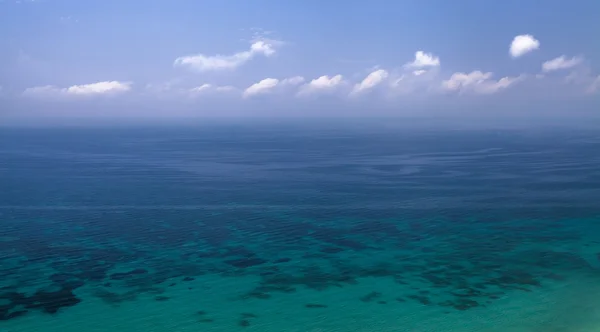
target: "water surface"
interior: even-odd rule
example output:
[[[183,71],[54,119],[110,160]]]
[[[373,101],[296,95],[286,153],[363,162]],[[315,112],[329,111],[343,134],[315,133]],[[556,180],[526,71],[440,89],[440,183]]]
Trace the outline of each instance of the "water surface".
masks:
[[[363,125],[237,125],[188,127],[19,129],[2,128],[0,139],[0,330],[13,332],[128,331],[321,331],[600,331],[600,135],[597,131],[568,129],[528,130],[461,130]]]

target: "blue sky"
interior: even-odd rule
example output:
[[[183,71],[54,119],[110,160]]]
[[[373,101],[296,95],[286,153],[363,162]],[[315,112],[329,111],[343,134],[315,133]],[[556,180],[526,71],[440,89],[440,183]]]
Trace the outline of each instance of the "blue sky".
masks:
[[[439,0],[371,1],[164,0],[132,1],[102,0],[0,0],[0,121],[15,118],[121,116],[146,117],[322,115],[327,116],[364,115],[464,114],[474,112],[529,112],[537,114],[568,114],[574,107],[590,114],[600,107],[600,45],[598,41],[600,2],[591,0],[567,2],[556,0],[485,1],[465,0],[457,2]]]

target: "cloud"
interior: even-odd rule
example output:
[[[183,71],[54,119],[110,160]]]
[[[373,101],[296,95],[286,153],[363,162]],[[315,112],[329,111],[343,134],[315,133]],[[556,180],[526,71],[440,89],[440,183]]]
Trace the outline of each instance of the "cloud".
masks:
[[[567,69],[574,67],[580,64],[584,60],[580,57],[572,57],[571,59],[567,59],[563,54],[562,56],[556,58],[545,62],[542,65],[542,72],[548,72],[560,70]]]
[[[132,82],[108,81],[101,81],[103,82],[90,83],[92,84],[75,85],[65,88],[61,88],[50,85],[28,88],[22,94],[26,96],[41,97],[73,96],[83,96],[106,95],[117,94],[127,92],[131,90]]]
[[[541,43],[531,35],[525,34],[527,35],[519,35],[514,38],[510,46],[509,52],[512,57],[515,58],[519,57],[525,54],[533,51],[539,49]]]
[[[83,95],[92,95],[113,93],[117,93],[129,91],[131,88],[131,82],[107,81],[88,84],[76,85],[66,88],[66,94]]]
[[[235,91],[236,89],[235,87],[227,85],[228,86],[215,86],[211,84],[203,84],[201,85],[193,88],[188,91],[192,93],[192,94],[196,94],[211,93],[211,92],[218,93]]]
[[[210,90],[213,86],[210,84],[202,84],[201,86],[195,87],[190,90],[192,92],[201,92]]]
[[[275,78],[267,78],[262,80],[257,83],[253,84],[244,91],[243,94],[244,97],[251,97],[256,95],[263,94],[270,92],[279,84],[279,80]]]
[[[417,51],[415,54],[415,58],[412,62],[405,64],[405,68],[417,68],[432,67],[436,67],[440,66],[440,61],[439,57],[435,56],[431,53],[426,53],[422,51]]]
[[[306,95],[321,92],[331,91],[343,83],[343,76],[338,74],[334,76],[330,77],[326,75],[321,76],[302,86],[300,88],[298,95]]]
[[[482,94],[491,94],[507,88],[523,78],[521,77],[504,77],[497,81],[491,79],[493,75],[491,72],[472,71],[474,72],[468,73],[456,72],[449,79],[442,82],[442,88],[447,91],[472,92]]]
[[[179,57],[174,61],[174,66],[187,68],[201,72],[227,70],[232,70],[246,63],[253,58],[260,55],[269,57],[275,54],[277,48],[281,43],[277,41],[265,39],[263,40],[256,40],[251,43],[249,50],[239,52],[232,55],[219,55],[219,54],[210,56],[202,54],[190,55]]]
[[[293,76],[295,77],[286,78],[281,80],[274,78],[267,78],[260,81],[252,85],[245,90],[242,95],[246,98],[251,97],[257,95],[275,92],[276,90],[281,91],[285,87],[291,87],[296,86],[304,82],[304,77],[300,76]]]
[[[380,69],[372,72],[359,83],[355,85],[351,93],[353,95],[360,93],[364,91],[369,90],[382,83],[386,79],[388,78],[389,74],[386,70]]]

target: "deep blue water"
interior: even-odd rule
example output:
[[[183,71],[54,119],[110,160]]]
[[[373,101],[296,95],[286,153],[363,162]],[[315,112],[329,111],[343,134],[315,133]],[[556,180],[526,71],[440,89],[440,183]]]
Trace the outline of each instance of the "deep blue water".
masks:
[[[173,317],[186,314],[190,321],[162,328],[154,323],[153,331],[232,331],[248,329],[280,331],[362,331],[367,318],[393,325],[389,317],[416,316],[421,309],[432,316],[468,317],[470,311],[484,314],[512,299],[511,305],[546,292],[554,298],[538,310],[535,322],[512,323],[502,331],[589,331],[600,327],[596,296],[580,296],[598,291],[600,271],[600,133],[592,130],[554,129],[485,130],[386,126],[371,124],[210,125],[194,127],[0,129],[0,329],[50,331],[59,321],[64,332],[71,316],[89,314],[88,323],[99,331],[127,329],[94,317],[104,310],[108,318],[128,314],[123,308],[133,304],[166,306]],[[312,326],[285,326],[305,314]],[[191,295],[211,300],[210,305],[182,301]],[[228,297],[217,285],[224,280],[241,280],[227,287]],[[372,331],[412,331],[397,326],[393,329],[382,326]],[[241,308],[229,318],[222,308]],[[436,330],[452,330],[450,322]],[[283,310],[276,319],[269,310]],[[398,286],[377,288],[382,283]],[[578,324],[570,319],[576,311]]]

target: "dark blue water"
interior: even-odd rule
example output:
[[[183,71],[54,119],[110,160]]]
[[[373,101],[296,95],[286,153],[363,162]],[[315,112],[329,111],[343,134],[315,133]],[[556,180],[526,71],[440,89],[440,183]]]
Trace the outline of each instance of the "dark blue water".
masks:
[[[328,124],[214,124],[195,127],[0,129],[0,327],[10,331],[132,331],[231,331],[249,329],[262,331],[412,331],[417,327],[433,331],[596,331],[600,326],[597,295],[600,290],[600,135],[597,131],[568,129],[468,130],[384,125],[380,123]],[[424,328],[422,314],[437,324]],[[488,326],[472,317],[487,317]]]

